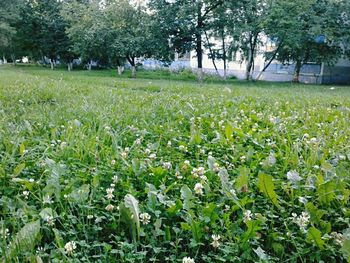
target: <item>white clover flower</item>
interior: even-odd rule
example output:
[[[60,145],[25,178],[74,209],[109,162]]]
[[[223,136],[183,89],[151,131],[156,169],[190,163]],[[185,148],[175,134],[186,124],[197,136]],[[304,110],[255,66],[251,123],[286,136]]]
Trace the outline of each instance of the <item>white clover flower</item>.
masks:
[[[67,243],[66,243],[64,247],[66,251],[66,252],[68,255],[72,255],[77,246],[76,245],[75,241],[71,241]]]
[[[214,163],[213,166],[213,171],[215,172],[219,172],[220,170],[220,165],[218,163]]]
[[[151,160],[155,160],[156,158],[156,154],[153,153],[149,155],[149,157]]]
[[[54,226],[55,222],[55,218],[54,220],[53,216],[49,216],[49,215],[45,217],[44,220],[47,224],[49,226]]]
[[[9,233],[9,229],[7,228],[2,228],[0,234],[2,238],[3,236],[6,240],[8,238],[10,234]]]
[[[294,184],[297,183],[303,179],[300,177],[298,172],[294,170],[290,170],[292,171],[287,172],[287,179]]]
[[[114,160],[111,160],[111,164],[113,167],[116,163],[116,160],[112,159]]]
[[[23,195],[25,199],[28,199],[30,192],[26,190],[22,192]]]
[[[107,196],[106,194],[107,199],[112,199],[114,197],[113,193],[115,189],[113,188],[107,188],[106,190],[107,194]]]
[[[48,195],[47,195],[43,197],[43,204],[51,204],[54,202],[50,199],[52,198]]]
[[[213,240],[211,244],[214,248],[216,248],[220,246],[220,244],[219,240],[221,239],[220,235],[217,235],[213,234],[212,237]]]
[[[243,219],[244,223],[246,223],[251,220],[252,220],[252,215],[253,215],[251,211],[250,210],[246,210],[246,212],[245,210],[243,214],[244,218]]]
[[[110,212],[113,211],[114,207],[112,204],[108,204],[110,205],[107,205],[105,209]]]
[[[32,178],[31,178],[28,180],[30,183],[34,183],[36,181]]]
[[[302,214],[298,216],[297,215],[296,213],[292,213],[292,218],[293,222],[297,224],[300,228],[301,230],[305,230],[309,222],[310,218],[310,216],[308,212],[302,212]]]
[[[60,147],[63,151],[64,147],[65,149],[67,145],[67,142],[61,142]]]
[[[184,177],[180,175],[182,174],[178,171],[176,171],[175,174],[176,178],[181,179]]]
[[[114,181],[112,182],[116,184],[119,180],[119,177],[116,175],[114,175],[112,179]]]
[[[189,160],[185,160],[184,163],[185,165],[189,166],[190,165],[190,161]]]
[[[94,216],[92,215],[87,215],[87,219],[91,220],[91,218],[92,220]]]
[[[148,155],[151,153],[151,150],[147,148],[146,148],[144,152],[147,156]]]
[[[203,193],[203,185],[200,183],[196,183],[194,189],[195,193],[199,195],[202,195]]]
[[[163,168],[167,170],[169,170],[173,167],[172,166],[171,162],[164,162],[163,164]]]
[[[147,213],[143,213],[138,217],[140,217],[140,221],[145,225],[149,224],[150,222],[151,216]]]
[[[274,153],[270,153],[269,157],[268,158],[268,164],[272,166],[276,164],[276,158]]]
[[[343,246],[343,244],[345,240],[344,236],[343,235],[343,234],[335,232],[331,232],[331,234],[330,234],[332,238],[333,238],[335,243],[340,246]]]
[[[136,146],[137,145],[140,145],[141,143],[141,139],[139,138],[138,137],[135,141]]]
[[[167,142],[167,146],[170,147],[172,146],[172,142],[170,140]]]
[[[193,259],[189,257],[185,257],[182,259],[182,263],[195,263],[194,259]]]

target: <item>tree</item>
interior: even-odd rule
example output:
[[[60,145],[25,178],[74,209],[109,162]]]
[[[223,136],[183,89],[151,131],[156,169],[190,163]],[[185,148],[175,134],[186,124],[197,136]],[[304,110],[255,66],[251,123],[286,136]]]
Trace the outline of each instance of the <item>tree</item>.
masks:
[[[203,67],[202,63],[203,57],[203,36],[208,27],[209,22],[212,18],[213,11],[224,3],[224,0],[193,0],[189,1],[177,0],[170,1],[158,0],[151,0],[150,5],[151,9],[156,13],[163,26],[164,24],[163,30],[166,31],[174,49],[179,53],[184,53],[192,50],[192,49],[196,50],[198,73],[198,77],[201,82],[203,76]]]
[[[18,23],[17,23],[20,17],[20,8],[24,3],[20,0],[2,0],[0,4],[0,52],[5,63],[7,61],[6,57],[10,55],[13,62],[16,63],[16,55],[15,55],[18,50],[16,50],[15,42],[15,38],[17,31],[17,27]]]
[[[338,29],[343,27],[341,20],[339,16],[342,4],[341,2],[330,0],[298,0],[294,1],[276,1],[271,9],[271,15],[267,23],[266,32],[270,38],[275,40],[277,46],[273,58],[285,63],[295,63],[295,71],[293,81],[299,82],[301,67],[306,63],[311,61],[321,63],[334,64],[342,54],[344,45],[342,43],[343,37],[348,34]]]
[[[229,48],[233,51],[240,51],[243,59],[246,63],[246,72],[245,76],[246,80],[250,80],[252,78],[252,74],[254,67],[254,59],[257,53],[260,42],[260,39],[264,29],[264,22],[269,14],[269,8],[271,1],[263,0],[240,0],[238,1],[233,1],[227,2],[227,13],[229,17],[228,22],[228,29],[232,38],[232,42]]]

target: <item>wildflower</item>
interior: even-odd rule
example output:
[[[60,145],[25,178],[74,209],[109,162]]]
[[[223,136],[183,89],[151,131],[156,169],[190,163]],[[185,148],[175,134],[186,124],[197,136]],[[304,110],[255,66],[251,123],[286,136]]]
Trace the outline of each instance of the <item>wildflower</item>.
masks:
[[[113,176],[112,180],[114,181],[112,182],[116,184],[119,180],[119,178],[116,174],[115,176]]]
[[[48,195],[47,195],[43,197],[43,204],[51,204],[54,202],[50,199],[52,198]]]
[[[276,158],[274,153],[270,153],[269,157],[268,158],[268,164],[272,166],[275,165],[276,161]]]
[[[243,218],[244,223],[246,223],[252,219],[252,212],[250,210],[246,210],[243,214],[244,216],[244,220]]]
[[[203,185],[200,183],[196,183],[194,189],[195,193],[199,195],[202,195],[203,193]]]
[[[26,190],[27,191],[23,191],[23,195],[25,199],[28,199],[28,197],[30,193],[30,192]]]
[[[110,205],[107,205],[105,209],[110,212],[113,211],[114,207],[112,204],[108,204]]]
[[[246,156],[241,156],[240,159],[240,160],[243,164],[246,160]]]
[[[172,142],[170,140],[167,142],[167,146],[170,147],[172,146]]]
[[[113,167],[116,163],[116,160],[112,159],[114,160],[111,160],[111,164]]]
[[[199,167],[197,168],[193,168],[192,172],[190,173],[196,178],[200,176],[203,176],[205,172],[205,171],[204,167]]]
[[[67,146],[67,142],[61,142],[60,147],[62,150]]]
[[[107,188],[106,190],[107,194],[107,196],[106,194],[107,199],[112,199],[114,197],[113,193],[115,189],[113,188]]]
[[[167,170],[169,170],[173,167],[172,166],[171,162],[164,162],[163,164],[163,168]]]
[[[178,171],[176,171],[175,174],[176,178],[181,179],[184,177],[180,175],[182,174]]]
[[[180,151],[187,152],[188,151],[186,146],[182,145],[181,145],[178,147]]]
[[[139,138],[138,137],[135,141],[136,146],[137,145],[140,145],[141,143],[141,139]]]
[[[221,237],[219,236],[221,235],[217,235],[213,234],[212,237],[213,240],[211,244],[214,248],[216,248],[220,246],[220,242],[219,241]]]
[[[185,257],[182,259],[182,263],[195,263],[194,259],[193,259],[189,257]]]
[[[1,233],[0,231],[1,236],[5,238],[6,240],[9,236],[9,229],[8,228],[5,228],[1,229]]]
[[[220,165],[219,164],[215,162],[213,165],[213,171],[215,172],[219,172],[220,170]]]
[[[149,158],[152,160],[156,159],[156,154],[153,153],[149,155]]]
[[[143,213],[138,217],[140,217],[140,221],[145,225],[149,224],[150,222],[151,216],[147,213]]]
[[[55,219],[51,216],[46,216],[44,219],[44,220],[47,224],[49,226],[54,226]]]
[[[345,239],[343,235],[343,234],[335,232],[331,232],[330,236],[331,234],[331,236],[334,240],[336,244],[342,246]]]
[[[36,181],[32,178],[31,178],[28,180],[30,183],[34,183]]]
[[[91,220],[91,218],[92,220],[94,216],[92,215],[87,215],[87,219]]]
[[[302,212],[302,213],[298,218],[296,213],[292,213],[293,222],[297,224],[300,228],[300,229],[305,230],[305,229],[309,222],[310,218],[310,216],[308,212]]]
[[[302,180],[302,178],[300,177],[298,172],[294,170],[292,170],[288,172],[287,175],[287,179],[294,184]]]
[[[75,241],[71,241],[67,243],[66,243],[64,247],[66,251],[66,252],[68,255],[72,255],[77,246],[76,245]]]
[[[147,148],[146,148],[144,152],[145,152],[146,155],[149,155],[151,152],[151,150]]]

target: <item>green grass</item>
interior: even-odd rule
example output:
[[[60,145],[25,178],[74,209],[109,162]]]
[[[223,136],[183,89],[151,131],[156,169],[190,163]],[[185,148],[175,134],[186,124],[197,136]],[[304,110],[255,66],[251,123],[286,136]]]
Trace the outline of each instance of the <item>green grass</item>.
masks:
[[[350,86],[323,86],[280,83],[229,81],[209,81],[199,84],[193,80],[165,73],[140,71],[138,79],[129,79],[128,73],[118,78],[115,71],[77,71],[51,70],[32,66],[0,66],[0,260],[8,262],[34,262],[40,258],[46,262],[181,262],[185,256],[200,262],[346,262],[350,255],[349,205],[350,185]],[[213,241],[212,235],[220,235],[219,245]]]

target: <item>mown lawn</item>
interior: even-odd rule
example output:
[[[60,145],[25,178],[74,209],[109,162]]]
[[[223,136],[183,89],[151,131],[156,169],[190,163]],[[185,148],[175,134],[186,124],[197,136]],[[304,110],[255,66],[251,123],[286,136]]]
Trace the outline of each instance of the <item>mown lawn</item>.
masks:
[[[350,260],[350,125],[350,87],[301,85],[286,83],[250,83],[235,81],[198,84],[194,81],[182,81],[179,77],[167,76],[157,81],[158,73],[140,72],[140,79],[118,78],[114,71],[51,71],[43,68],[23,66],[0,66],[0,261],[11,262],[100,262],[343,262]]]

